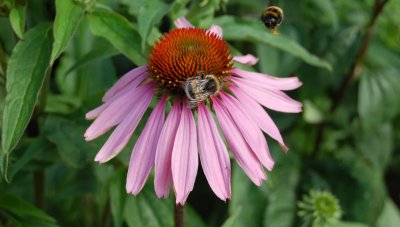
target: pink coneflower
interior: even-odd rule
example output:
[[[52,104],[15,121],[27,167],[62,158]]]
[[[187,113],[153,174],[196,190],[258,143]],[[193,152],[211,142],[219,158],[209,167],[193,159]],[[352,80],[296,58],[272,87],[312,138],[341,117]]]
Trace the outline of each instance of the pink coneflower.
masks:
[[[237,162],[251,180],[258,186],[266,179],[264,168],[271,171],[274,163],[269,151],[263,132],[278,142],[286,152],[287,148],[277,127],[262,106],[276,111],[296,113],[301,111],[302,104],[292,99],[281,91],[297,89],[301,84],[297,77],[285,78],[278,78],[255,72],[249,72],[234,67],[233,62],[248,65],[255,65],[258,59],[251,55],[232,57],[227,44],[222,38],[222,29],[218,26],[214,25],[208,30],[193,27],[185,18],[179,18],[175,23],[177,27],[159,39],[152,48],[148,64],[134,69],[122,77],[103,97],[104,104],[86,114],[86,119],[95,119],[84,135],[87,140],[93,140],[116,126],[114,130],[95,158],[97,162],[104,163],[114,157],[125,147],[150,104],[153,98],[160,100],[151,113],[144,128],[135,144],[131,155],[126,186],[127,192],[136,195],[141,191],[153,166],[155,191],[158,197],[167,197],[172,184],[176,197],[176,203],[184,204],[195,183],[199,158],[206,177],[212,190],[223,201],[231,198],[231,188],[230,184],[231,170],[228,148],[225,144],[223,136]],[[198,82],[198,86],[189,91],[187,87],[192,85],[188,81]],[[171,109],[165,118],[166,109]],[[220,84],[211,83],[214,79]]]

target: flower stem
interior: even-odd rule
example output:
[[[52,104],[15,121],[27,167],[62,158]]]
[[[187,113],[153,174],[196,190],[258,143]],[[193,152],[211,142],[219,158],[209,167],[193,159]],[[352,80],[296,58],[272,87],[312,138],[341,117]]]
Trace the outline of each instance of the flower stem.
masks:
[[[341,102],[346,91],[349,86],[354,79],[358,77],[360,70],[360,68],[365,58],[369,45],[371,38],[371,36],[377,20],[383,9],[385,5],[389,0],[375,0],[374,8],[372,12],[370,20],[367,26],[365,34],[362,40],[362,42],[355,59],[350,68],[348,72],[342,81],[339,87],[336,91],[331,98],[332,102],[332,105],[330,109],[330,114],[334,113]],[[316,141],[312,155],[314,158],[320,150],[320,146],[322,142],[324,130],[327,124],[325,121],[318,125]]]
[[[180,204],[175,204],[174,214],[175,220],[175,227],[183,227],[184,225],[184,220],[183,222],[184,214],[184,206]]]

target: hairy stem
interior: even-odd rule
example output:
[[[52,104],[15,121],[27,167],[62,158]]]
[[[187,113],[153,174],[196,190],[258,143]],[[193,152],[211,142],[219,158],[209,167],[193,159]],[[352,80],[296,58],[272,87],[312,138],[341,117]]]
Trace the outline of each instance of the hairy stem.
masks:
[[[361,66],[365,58],[368,49],[372,34],[374,28],[378,18],[382,11],[384,7],[389,0],[375,0],[374,8],[373,9],[370,20],[366,28],[366,31],[364,36],[360,47],[358,51],[355,59],[350,68],[348,72],[342,81],[338,89],[333,94],[331,98],[332,102],[332,105],[330,110],[330,114],[334,113],[341,102],[348,88],[351,83],[359,74]],[[316,142],[314,148],[312,156],[316,156],[320,148],[323,138],[324,130],[326,126],[326,122],[323,122],[318,125],[317,132]]]

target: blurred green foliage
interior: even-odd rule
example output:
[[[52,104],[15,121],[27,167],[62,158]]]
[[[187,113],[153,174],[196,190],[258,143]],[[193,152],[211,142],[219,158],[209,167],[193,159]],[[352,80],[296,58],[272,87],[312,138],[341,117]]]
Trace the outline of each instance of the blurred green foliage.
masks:
[[[230,44],[234,54],[253,54],[261,58],[254,70],[282,77],[296,75],[302,80],[304,86],[289,95],[304,102],[304,113],[297,115],[271,113],[282,132],[290,151],[284,155],[275,143],[270,144],[276,163],[274,170],[268,174],[268,181],[259,188],[252,184],[238,166],[233,166],[232,189],[232,200],[226,203],[220,201],[213,194],[201,172],[185,209],[185,226],[272,226],[277,227],[312,226],[299,212],[298,202],[313,190],[327,191],[338,201],[342,214],[341,219],[324,226],[351,227],[375,226],[379,227],[396,226],[400,223],[400,98],[400,0],[305,0],[301,1],[279,0],[271,1],[285,11],[285,20],[279,28],[280,35],[274,37],[258,19],[269,1],[251,0],[47,0],[0,0],[0,125],[2,129],[2,147],[0,151],[0,224],[6,226],[173,226],[173,198],[159,200],[153,191],[151,179],[137,198],[126,194],[124,185],[131,146],[116,158],[105,165],[94,164],[93,159],[107,136],[90,143],[84,142],[83,133],[90,122],[84,121],[84,113],[101,103],[101,97],[117,78],[132,68],[146,63],[150,46],[165,32],[172,28],[174,19],[184,16],[197,26],[206,28],[216,23],[224,29],[224,37]],[[376,6],[385,3],[383,10],[376,13]],[[135,134],[130,144],[137,139]]]

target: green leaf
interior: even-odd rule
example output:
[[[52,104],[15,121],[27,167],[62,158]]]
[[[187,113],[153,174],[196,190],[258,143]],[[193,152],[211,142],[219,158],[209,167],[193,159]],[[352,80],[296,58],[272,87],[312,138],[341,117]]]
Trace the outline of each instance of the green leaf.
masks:
[[[321,0],[317,1],[312,2],[319,8],[320,14],[325,15],[330,21],[332,25],[334,30],[336,30],[338,26],[339,20],[338,22],[338,17],[335,10],[334,5],[333,5],[331,0]]]
[[[385,204],[384,209],[382,213],[378,219],[377,225],[375,226],[380,227],[397,227],[400,222],[400,213],[399,209],[393,201],[389,198],[387,198]]]
[[[10,181],[12,181],[13,177],[30,161],[39,153],[43,151],[49,147],[49,143],[44,137],[40,136],[40,137],[34,140],[27,149],[22,155],[22,156],[18,158],[16,162],[10,166],[11,168]]]
[[[16,4],[14,8],[10,11],[9,17],[11,25],[14,31],[20,39],[23,39],[24,34],[25,30],[25,6],[17,4]]]
[[[400,89],[400,81],[398,65],[400,65],[400,58],[398,54],[390,49],[379,43],[372,43],[368,50],[365,65],[361,74],[358,93],[358,112],[364,126],[371,128],[381,123],[389,121],[400,113],[400,100],[398,97],[398,93]]]
[[[241,210],[236,220],[235,226],[239,227],[258,226],[262,226],[264,212],[267,201],[267,197],[263,190],[258,187],[251,182],[249,178],[245,175],[242,169],[237,165],[233,165],[232,172],[232,199],[229,205],[229,213],[231,217],[239,211],[237,210]],[[261,187],[266,187],[265,181]]]
[[[121,170],[115,171],[115,172],[111,178],[110,186],[109,190],[110,194],[110,200],[111,212],[113,220],[113,226],[117,227],[122,226],[123,222],[123,213],[126,199],[127,196],[125,190],[125,185],[124,185],[126,177],[126,169],[124,168],[119,169]]]
[[[236,210],[235,213],[228,218],[221,227],[234,227],[237,220],[241,211],[241,208],[240,208]]]
[[[192,208],[188,205],[185,205],[184,210],[184,226],[197,227],[206,227],[210,225],[206,225],[198,213]]]
[[[140,48],[141,39],[139,34],[129,22],[127,19],[120,15],[112,12],[94,12],[89,14],[90,28],[94,35],[102,37],[106,39],[119,51],[126,56],[133,62],[137,65],[144,65],[146,62],[146,58],[141,52],[141,46]]]
[[[144,50],[151,30],[156,24],[161,22],[162,17],[166,15],[169,11],[170,7],[171,6],[163,2],[156,0],[147,0],[149,1],[144,1],[142,6],[140,7],[138,15],[138,31],[142,39],[141,45],[143,50]]]
[[[293,151],[287,154],[283,154],[281,151],[276,158],[276,165],[269,179],[268,198],[268,205],[264,217],[264,226],[288,227],[293,226],[296,214],[296,200],[297,202],[296,193],[297,186],[300,180],[300,161]]]
[[[358,96],[358,112],[364,125],[371,128],[383,122],[389,121],[397,115],[400,111],[400,100],[398,97],[398,93],[400,89],[400,79],[398,71],[388,68],[377,71],[367,71],[361,76],[360,80]]]
[[[338,221],[340,222],[331,223],[333,224],[328,224],[327,227],[329,226],[330,227],[368,227],[368,225],[362,223],[352,222]]]
[[[354,128],[354,133],[356,140],[356,146],[358,149],[357,158],[370,167],[376,172],[383,175],[387,165],[389,164],[392,155],[393,149],[393,141],[394,139],[392,127],[390,124],[385,124],[370,130],[366,130],[359,126]]]
[[[37,26],[26,33],[25,38],[17,44],[12,53],[9,63],[7,74],[7,80],[6,87],[7,93],[4,110],[3,120],[2,145],[4,153],[7,154],[14,149],[24,132],[31,117],[45,79],[49,64],[51,51],[51,24],[45,23]]]
[[[72,0],[56,0],[55,4],[56,6],[56,16],[54,22],[53,36],[54,36],[53,48],[51,56],[51,64],[55,61],[64,50],[71,39],[74,33],[79,25],[81,19],[84,14],[84,9],[81,5],[77,4]]]
[[[138,226],[147,227],[170,227],[174,226],[173,221],[173,209],[174,205],[171,199],[166,200],[162,200],[158,199],[153,190],[149,187],[145,187],[139,195],[135,197],[131,196],[128,196],[126,203],[124,214],[124,217],[129,227],[134,227]]]
[[[45,123],[45,128],[44,133],[48,140],[55,144],[57,146],[60,157],[68,164],[76,168],[84,166],[88,160],[88,156],[93,154],[97,151],[97,147],[91,147],[91,145],[84,140],[83,135],[85,131],[85,128],[69,120],[58,117],[52,116],[47,116]]]
[[[41,210],[37,208],[33,205],[13,195],[12,195],[1,193],[0,196],[0,210],[5,210],[9,212],[19,220],[24,219],[38,219],[47,222],[50,226],[50,224],[55,225],[55,220],[50,216]]]
[[[67,75],[73,71],[78,69],[92,62],[117,55],[118,51],[109,43],[105,41],[99,45],[77,60],[77,62],[70,67],[65,74]]]
[[[222,16],[214,19],[213,23],[220,25],[223,29],[223,33],[224,39],[238,41],[249,41],[259,43],[267,44],[279,49],[303,60],[304,62],[317,67],[321,67],[330,70],[332,69],[331,65],[326,61],[310,53],[304,48],[297,43],[285,36],[284,34],[276,35],[271,34],[271,32],[267,31],[263,25],[257,21],[253,20],[249,20],[230,16]]]

